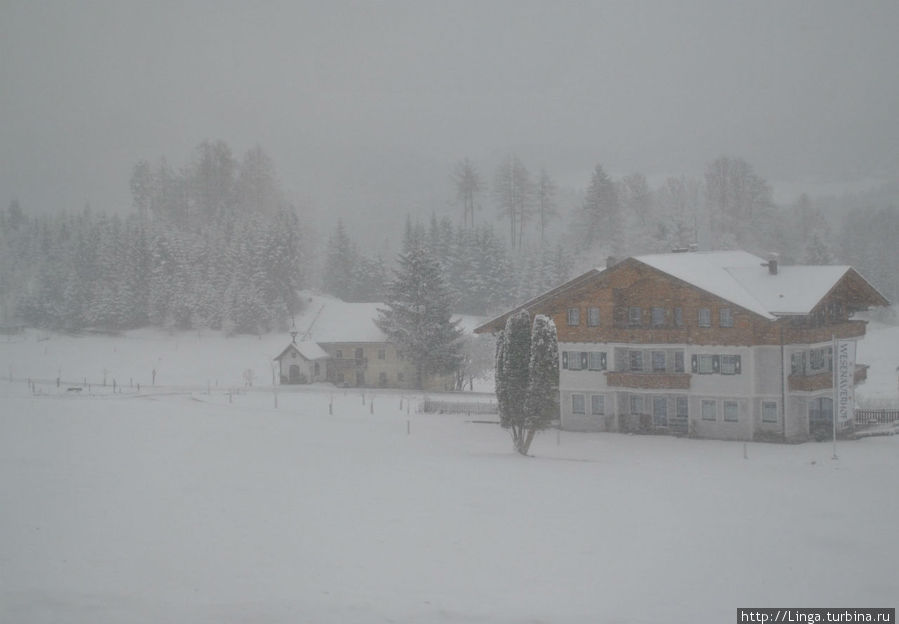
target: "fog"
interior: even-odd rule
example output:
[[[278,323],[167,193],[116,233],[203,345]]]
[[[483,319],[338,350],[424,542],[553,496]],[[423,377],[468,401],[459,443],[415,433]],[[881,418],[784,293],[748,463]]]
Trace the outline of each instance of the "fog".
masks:
[[[701,175],[705,164],[722,154],[746,159],[773,186],[776,200],[792,201],[799,192],[816,193],[883,182],[899,171],[899,37],[899,4],[892,2],[451,2],[265,2],[5,2],[0,6],[0,200],[18,199],[28,213],[79,210],[87,203],[101,212],[131,211],[128,177],[137,160],[166,158],[179,167],[203,139],[223,139],[238,153],[259,144],[271,155],[285,188],[329,229],[337,215],[352,215],[350,227],[361,236],[367,223],[397,229],[404,214],[448,214],[455,195],[448,178],[454,163],[468,156],[489,176],[499,159],[513,152],[535,169],[546,167],[565,189],[584,189],[597,162],[616,175],[640,170],[652,180],[668,175]]]

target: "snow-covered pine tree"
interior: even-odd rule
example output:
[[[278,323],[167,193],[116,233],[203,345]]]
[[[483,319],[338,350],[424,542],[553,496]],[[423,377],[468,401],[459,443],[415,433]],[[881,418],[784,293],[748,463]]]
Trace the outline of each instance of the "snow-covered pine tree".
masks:
[[[501,377],[504,395],[505,413],[501,419],[501,426],[511,430],[514,448],[520,453],[527,454],[523,449],[526,434],[524,404],[529,382],[529,373],[531,330],[530,316],[526,309],[508,317],[503,335],[504,339],[502,364]]]
[[[416,368],[416,386],[421,389],[427,376],[454,372],[460,364],[460,338],[463,332],[458,327],[458,321],[451,321],[451,304],[440,266],[427,249],[420,246],[399,256],[395,278],[389,286],[385,309],[379,309],[379,318],[375,321],[393,344],[403,352]]]
[[[524,417],[523,426],[526,431],[520,452],[526,455],[536,432],[548,428],[559,416],[559,400],[558,389],[559,379],[557,331],[553,320],[544,315],[537,315],[534,319],[530,342],[530,357],[528,373],[529,380],[524,405]]]

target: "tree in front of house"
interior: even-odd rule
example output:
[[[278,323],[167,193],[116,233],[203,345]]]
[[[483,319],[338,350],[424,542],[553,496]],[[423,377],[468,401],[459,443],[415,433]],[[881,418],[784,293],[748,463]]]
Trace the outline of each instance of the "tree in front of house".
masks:
[[[415,367],[417,388],[423,388],[425,379],[431,375],[452,373],[459,367],[461,360],[461,341],[462,331],[458,326],[458,321],[451,320],[451,302],[440,265],[425,247],[419,247],[400,255],[394,279],[388,287],[387,308],[378,310],[379,314],[376,324]]]
[[[557,331],[552,319],[544,315],[537,315],[532,326],[530,341],[530,356],[528,370],[528,385],[524,405],[524,427],[527,432],[521,452],[526,455],[536,432],[546,429],[559,417],[559,372]]]
[[[526,456],[537,432],[548,428],[559,416],[558,389],[558,345],[555,325],[551,319],[543,315],[537,315],[532,325],[527,311],[523,310],[507,318],[505,329],[497,337],[495,380],[501,427],[510,430],[515,450]]]

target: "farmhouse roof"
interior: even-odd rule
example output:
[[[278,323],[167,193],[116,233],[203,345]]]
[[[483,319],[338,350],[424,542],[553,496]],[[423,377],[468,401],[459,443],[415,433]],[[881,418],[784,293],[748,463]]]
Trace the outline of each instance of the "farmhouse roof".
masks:
[[[274,360],[280,360],[288,353],[295,350],[304,358],[309,361],[324,359],[329,358],[329,355],[321,346],[314,342],[303,341],[303,342],[289,344],[281,353],[274,358]]]
[[[848,276],[865,292],[865,299],[872,305],[888,305],[889,301],[849,265],[779,266],[775,272],[770,271],[765,260],[746,251],[688,252],[644,255],[632,257],[625,261],[643,264],[705,291],[770,320],[785,316],[809,314],[835,286]],[[489,331],[502,319],[512,312],[537,306],[558,294],[615,269],[621,264],[605,269],[594,269],[480,326],[477,331]]]

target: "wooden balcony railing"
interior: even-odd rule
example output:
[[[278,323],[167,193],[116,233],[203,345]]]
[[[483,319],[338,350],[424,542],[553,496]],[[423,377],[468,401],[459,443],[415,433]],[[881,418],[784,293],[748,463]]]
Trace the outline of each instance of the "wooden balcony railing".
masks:
[[[610,371],[605,373],[607,380],[607,385],[611,387],[619,387],[645,389],[689,389],[691,375],[686,373],[654,373],[624,372]]]

